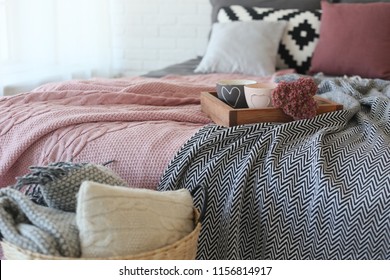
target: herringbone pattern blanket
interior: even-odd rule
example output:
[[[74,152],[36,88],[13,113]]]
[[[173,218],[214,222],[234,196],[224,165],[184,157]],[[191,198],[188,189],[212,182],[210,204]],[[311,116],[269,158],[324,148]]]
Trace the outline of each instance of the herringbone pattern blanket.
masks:
[[[208,208],[201,232],[198,259],[390,259],[390,83],[382,80],[364,80],[357,78],[330,78],[318,77],[319,92],[322,96],[344,104],[344,110],[320,115],[311,119],[281,124],[266,123],[226,128],[214,125],[206,126],[187,142],[172,161],[160,183],[159,190],[170,190],[182,188],[192,189],[200,183],[209,188]],[[283,79],[296,79],[295,75]],[[201,201],[201,195],[195,200]]]

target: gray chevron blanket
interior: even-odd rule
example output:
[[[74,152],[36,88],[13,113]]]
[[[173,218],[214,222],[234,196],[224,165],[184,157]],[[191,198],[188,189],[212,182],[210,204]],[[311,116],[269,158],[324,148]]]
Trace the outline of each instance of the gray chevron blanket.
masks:
[[[158,190],[172,190],[182,188],[193,188],[200,183],[209,188],[208,205],[200,237],[198,259],[390,259],[390,81],[370,80],[356,78],[329,78],[317,76],[318,94],[343,104],[344,110],[319,115],[314,118],[282,124],[263,123],[226,128],[214,125],[205,126],[185,144],[169,165],[159,185]],[[198,195],[194,202],[201,204],[202,196]],[[287,76],[280,79],[295,79],[299,76]]]

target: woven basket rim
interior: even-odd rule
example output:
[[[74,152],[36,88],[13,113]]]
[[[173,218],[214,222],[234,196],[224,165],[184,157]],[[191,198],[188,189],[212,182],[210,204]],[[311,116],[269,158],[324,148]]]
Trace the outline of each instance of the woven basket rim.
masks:
[[[21,254],[27,258],[24,259],[43,260],[127,260],[168,259],[181,259],[180,250],[178,249],[186,246],[190,246],[189,249],[194,250],[194,254],[196,255],[198,240],[201,228],[201,223],[199,219],[200,214],[198,209],[194,208],[194,222],[195,226],[192,232],[180,239],[173,243],[163,247],[154,250],[131,255],[116,256],[110,257],[88,258],[75,258],[58,256],[46,255],[26,250],[4,240],[0,241],[3,251],[3,256],[7,259],[7,254],[16,252],[20,255]],[[181,258],[183,259],[189,259],[188,258]],[[162,258],[157,257],[161,256]]]

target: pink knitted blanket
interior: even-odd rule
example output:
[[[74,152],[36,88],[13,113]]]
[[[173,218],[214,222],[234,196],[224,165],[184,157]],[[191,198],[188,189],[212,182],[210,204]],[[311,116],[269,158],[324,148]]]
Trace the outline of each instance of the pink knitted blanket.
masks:
[[[212,121],[200,110],[200,91],[215,91],[215,83],[219,80],[229,78],[243,78],[239,75],[224,75],[215,74],[181,77],[172,75],[162,79],[155,79],[138,77],[117,79],[98,79],[47,84],[32,91],[14,96],[0,98],[0,188],[15,183],[15,177],[27,174],[30,165],[46,165],[51,162],[64,161],[99,163],[115,160],[109,166],[132,187],[152,189],[156,188],[164,169],[183,144],[203,126]],[[270,78],[244,77],[263,81]]]

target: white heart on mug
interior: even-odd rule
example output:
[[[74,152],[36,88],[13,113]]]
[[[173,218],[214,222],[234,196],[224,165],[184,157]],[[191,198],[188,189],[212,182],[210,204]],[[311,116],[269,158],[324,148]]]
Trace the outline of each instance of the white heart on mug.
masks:
[[[222,95],[226,103],[233,107],[237,107],[236,106],[239,100],[241,94],[241,90],[237,87],[232,87],[230,90],[224,87],[222,87]],[[239,92],[236,95],[236,100],[233,102],[235,104],[231,104],[233,103],[227,99],[227,97],[233,97],[234,99],[235,92]]]
[[[267,107],[270,105],[271,99],[269,96],[265,95],[254,95],[256,94],[252,95],[250,99],[252,104],[251,105],[256,108]]]

